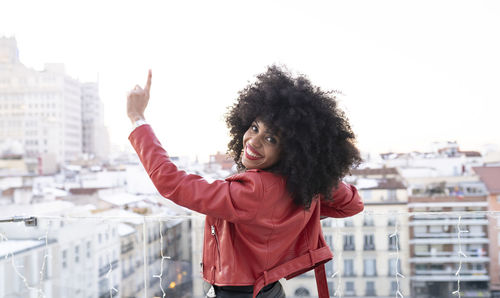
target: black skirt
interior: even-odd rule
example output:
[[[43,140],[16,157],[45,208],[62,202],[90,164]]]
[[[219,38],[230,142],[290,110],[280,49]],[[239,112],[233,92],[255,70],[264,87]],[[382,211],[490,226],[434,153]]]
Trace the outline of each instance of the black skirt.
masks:
[[[252,298],[253,292],[253,286],[213,286],[215,291],[216,298]],[[284,298],[285,296],[283,289],[279,281],[266,286],[258,293],[257,298]]]

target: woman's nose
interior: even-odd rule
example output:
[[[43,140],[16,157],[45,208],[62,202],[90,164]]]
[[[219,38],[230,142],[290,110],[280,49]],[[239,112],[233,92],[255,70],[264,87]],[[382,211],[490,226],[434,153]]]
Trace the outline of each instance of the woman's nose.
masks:
[[[251,146],[255,147],[256,148],[260,148],[262,145],[262,138],[258,135],[254,136],[249,140]]]

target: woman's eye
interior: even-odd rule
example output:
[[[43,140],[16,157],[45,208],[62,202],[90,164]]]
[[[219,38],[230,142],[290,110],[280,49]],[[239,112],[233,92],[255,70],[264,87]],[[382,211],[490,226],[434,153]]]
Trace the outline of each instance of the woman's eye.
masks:
[[[258,132],[258,129],[256,125],[251,125],[251,130],[254,132]]]
[[[266,139],[269,143],[274,144],[278,143],[277,142],[277,140],[273,137],[266,137]]]

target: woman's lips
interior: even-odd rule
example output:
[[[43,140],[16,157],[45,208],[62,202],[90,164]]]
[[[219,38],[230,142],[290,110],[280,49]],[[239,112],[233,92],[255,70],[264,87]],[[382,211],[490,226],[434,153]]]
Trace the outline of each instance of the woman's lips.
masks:
[[[262,156],[261,155],[257,153],[255,149],[250,146],[252,145],[247,144],[245,148],[245,157],[248,159],[253,160],[257,160],[262,158]]]

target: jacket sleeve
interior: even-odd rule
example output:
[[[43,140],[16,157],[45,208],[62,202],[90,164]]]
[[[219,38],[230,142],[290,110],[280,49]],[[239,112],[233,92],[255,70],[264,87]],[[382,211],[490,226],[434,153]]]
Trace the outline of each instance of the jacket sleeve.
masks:
[[[247,172],[230,181],[218,180],[210,183],[198,175],[189,174],[177,168],[159,142],[150,125],[141,125],[130,134],[129,139],[150,178],[161,195],[171,200],[177,204],[200,213],[234,222],[251,222],[255,217],[263,197],[263,186],[259,172]]]
[[[333,196],[333,200],[327,200],[321,199],[321,208],[320,215],[323,217],[331,217],[340,218],[352,216],[359,213],[364,210],[364,205],[361,198],[358,193],[357,189],[353,185],[347,184],[344,182],[340,182],[338,188],[334,191]]]

